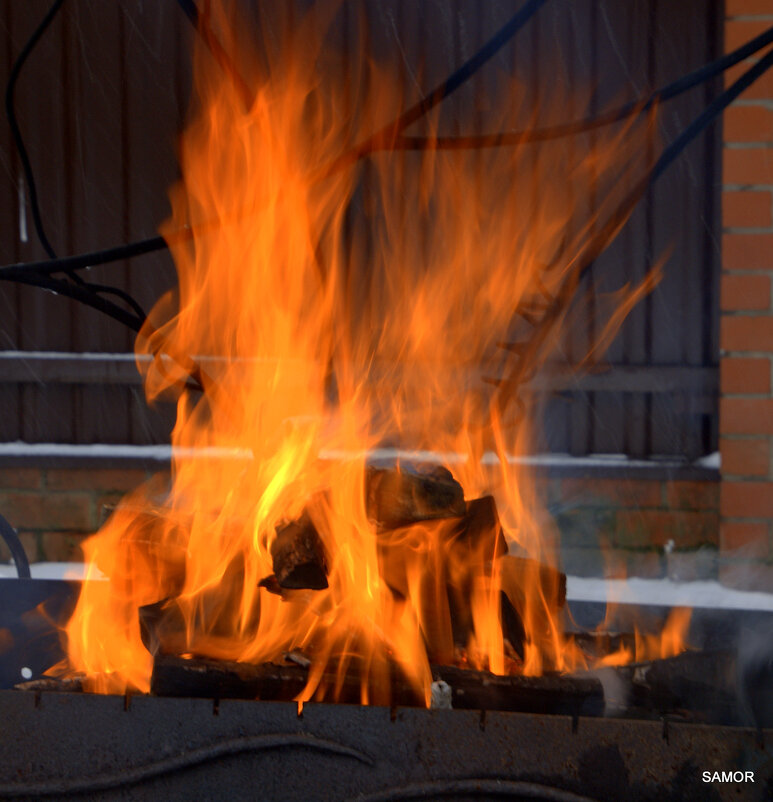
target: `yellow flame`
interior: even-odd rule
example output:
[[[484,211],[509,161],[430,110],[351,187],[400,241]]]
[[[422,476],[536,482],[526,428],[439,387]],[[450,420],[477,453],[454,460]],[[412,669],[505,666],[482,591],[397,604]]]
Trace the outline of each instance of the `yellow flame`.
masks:
[[[129,497],[86,549],[87,561],[109,581],[87,581],[67,630],[70,665],[87,674],[95,691],[148,690],[152,659],[141,638],[138,607],[164,602],[160,648],[178,653],[255,662],[280,659],[283,652],[299,648],[312,658],[308,684],[297,701],[336,697],[347,677],[358,676],[362,702],[388,703],[390,672],[396,669],[428,704],[432,660],[455,660],[455,646],[466,646],[470,664],[502,674],[515,664],[503,635],[500,600],[506,594],[524,622],[524,673],[571,669],[583,657],[561,631],[550,585],[536,568],[507,575],[488,551],[459,546],[455,521],[429,522],[381,533],[367,515],[363,494],[367,451],[385,443],[440,455],[471,497],[494,493],[507,540],[545,565],[557,562],[538,515],[539,501],[528,473],[511,459],[531,448],[531,419],[502,404],[482,376],[501,376],[514,357],[497,346],[515,335],[514,310],[541,307],[570,277],[591,229],[614,209],[628,181],[644,167],[641,125],[620,126],[590,151],[576,143],[481,151],[380,152],[329,171],[344,152],[397,117],[407,102],[394,75],[362,52],[358,67],[343,75],[324,48],[324,25],[307,16],[250,51],[229,4],[213,3],[208,22],[254,93],[252,101],[199,43],[193,59],[197,102],[180,144],[181,180],[171,189],[172,215],[163,228],[177,266],[178,290],[158,303],[137,345],[137,354],[154,356],[144,376],[148,398],[178,394],[171,488],[146,487]],[[307,510],[328,557],[328,589],[277,596],[257,586],[272,570],[271,546],[278,528]],[[467,643],[456,644],[448,586],[466,608]],[[618,297],[605,342],[634,299],[653,285],[649,282]],[[521,91],[515,84],[498,122],[502,130],[514,127]],[[602,202],[585,220],[575,201],[592,182]],[[198,365],[203,394],[184,385],[191,365]],[[537,356],[544,360],[557,339],[556,331]],[[438,118],[427,120],[431,136],[438,134]]]

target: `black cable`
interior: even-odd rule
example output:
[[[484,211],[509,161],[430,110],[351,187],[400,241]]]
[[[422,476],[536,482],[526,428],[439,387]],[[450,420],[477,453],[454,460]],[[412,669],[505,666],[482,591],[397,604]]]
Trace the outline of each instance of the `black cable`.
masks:
[[[505,137],[515,140],[506,144],[515,144],[526,141],[537,141],[584,131],[622,119],[625,114],[651,107],[654,97],[659,101],[667,100],[730,67],[757,51],[773,40],[773,27],[734,51],[653,93],[647,101],[632,102],[610,113],[594,118],[531,132],[524,132],[475,137],[452,137],[435,140],[437,147],[466,147],[465,141],[479,140],[482,148],[506,143]],[[157,236],[123,245],[68,257],[8,265],[0,267],[0,278],[11,278],[17,269],[24,268],[44,273],[76,270],[131,258],[169,248],[164,238]],[[411,137],[398,137],[394,144],[395,148],[426,148],[427,138]],[[194,5],[188,0],[177,0],[184,6]],[[525,140],[529,136],[533,136],[533,140]],[[186,232],[179,233],[188,237]]]
[[[36,263],[19,264],[0,269],[0,280],[9,280],[33,286],[66,296],[92,307],[139,333],[147,321],[147,316],[139,303],[127,292],[119,288],[85,281],[74,270],[92,267],[99,263],[99,258],[109,257],[108,262],[168,247],[162,237],[96,252],[97,259],[90,259],[89,253],[73,258],[58,259],[43,229],[32,168],[15,115],[14,100],[15,85],[25,62],[65,0],[56,0],[23,48],[13,67],[6,92],[6,110],[30,191],[30,199],[36,231],[43,246],[51,259]],[[185,384],[188,388],[203,391],[204,374],[194,361],[183,367],[191,377]],[[133,310],[134,316],[105,298],[105,294],[119,298]],[[53,277],[56,272],[63,272],[71,281]]]
[[[5,95],[5,106],[7,118],[23,169],[29,193],[29,198],[35,230],[43,248],[51,259],[56,259],[56,254],[45,233],[40,212],[36,186],[29,158],[23,140],[16,116],[14,100],[16,83],[25,62],[63,4],[65,0],[55,0],[44,18],[35,30],[14,63],[9,78]]]
[[[169,248],[163,237],[154,237],[124,245],[70,257],[4,266],[0,267],[0,280],[15,280],[49,289],[50,287],[35,282],[34,274],[44,276],[60,271],[70,271],[126,259]],[[482,66],[505,42],[496,43],[507,29],[512,29],[516,20],[515,16],[483,49],[458,70],[450,78],[418,104],[404,114],[388,129],[393,132],[401,123],[410,124],[454,90],[471,76],[471,65]],[[731,53],[659,90],[659,100],[670,98],[703,80],[713,76],[763,47],[771,35],[770,29]],[[665,151],[658,162],[661,173],[688,142],[714,118],[714,114],[707,118],[702,114],[693,124],[700,127],[687,139],[681,137]],[[725,108],[731,101],[723,101],[738,83],[718,96],[709,108]],[[754,81],[767,67],[746,72],[741,80]],[[356,148],[358,159],[372,151],[365,149],[366,141]],[[177,236],[191,238],[192,232],[188,229],[178,232]],[[528,8],[532,14],[541,3],[529,4]],[[641,108],[643,104],[629,104],[630,108]],[[625,107],[609,114],[619,114]],[[516,17],[528,7],[524,6]],[[63,292],[71,297],[76,294]],[[655,180],[656,174],[649,178]]]
[[[245,80],[227,51],[214,34],[209,25],[207,12],[200,13],[194,0],[178,0],[178,4],[197,32],[201,37],[210,53],[221,68],[230,78],[234,86],[239,93],[246,108],[250,107],[253,97],[253,92]]]
[[[117,320],[136,332],[140,331],[144,322],[145,318],[134,315],[94,292],[89,291],[79,284],[52,276],[22,269],[13,274],[0,274],[0,280],[8,280],[48,290],[54,293],[75,299]]]
[[[151,238],[92,252],[57,259],[13,264],[0,267],[0,279],[14,277],[20,271],[27,271],[39,274],[48,274],[64,271],[72,271],[131,258],[169,248],[167,243],[162,236],[156,236]]]
[[[7,545],[15,564],[18,578],[31,578],[29,562],[21,542],[16,532],[7,520],[0,514],[0,535]]]
[[[744,73],[728,88],[711,102],[697,118],[693,121],[661,155],[651,173],[650,184],[657,180],[683,149],[736,99],[763,74],[773,66],[773,48],[767,54]]]
[[[15,113],[15,88],[23,67],[35,47],[64,3],[64,0],[56,0],[25,45],[13,65],[6,89],[5,104],[7,118],[22,166],[29,194],[29,198],[35,231],[42,246],[51,260],[57,260],[57,255],[44,230],[34,175],[29,157]],[[70,267],[65,260],[47,273],[63,272],[84,292],[78,292],[77,297],[82,301],[85,297],[84,293],[92,293],[97,297],[101,294],[111,294],[123,300],[141,319],[145,319],[145,312],[137,301],[127,292],[119,288],[85,281],[74,272],[76,268]],[[64,288],[60,283],[56,291],[63,292]],[[96,306],[104,311],[109,307]],[[90,263],[82,267],[91,267]]]
[[[510,377],[498,382],[500,393],[517,389],[524,381],[530,365],[546,341],[553,327],[567,307],[577,287],[598,257],[615,237],[641,199],[649,189],[689,144],[701,133],[741,94],[764,73],[773,66],[773,48],[762,59],[747,70],[728,88],[713,100],[704,110],[663,152],[651,169],[625,198],[616,210],[592,238],[577,259],[577,265],[537,325],[530,340],[517,346],[521,350],[517,366]],[[504,403],[507,396],[500,394],[500,403]]]
[[[178,0],[178,4],[189,20],[194,28],[198,30],[199,24],[199,16],[198,9],[195,2],[192,0]]]
[[[452,150],[515,146],[523,144],[545,141],[580,134],[619,122],[629,117],[646,112],[657,103],[666,102],[707,81],[739,63],[773,42],[773,25],[765,31],[735,50],[652,92],[646,101],[637,100],[605,113],[576,121],[532,130],[466,136],[430,137],[397,137],[391,148],[397,150],[418,150],[429,149]]]
[[[404,112],[399,117],[359,144],[354,146],[321,171],[322,177],[327,177],[345,166],[358,160],[375,150],[390,149],[402,131],[422,117],[466,82],[517,34],[547,0],[529,0],[502,28],[469,59],[441,84]]]

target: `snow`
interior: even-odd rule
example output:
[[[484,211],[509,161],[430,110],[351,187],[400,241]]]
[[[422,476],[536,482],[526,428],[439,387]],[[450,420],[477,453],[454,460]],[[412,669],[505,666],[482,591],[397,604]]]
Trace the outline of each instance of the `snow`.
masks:
[[[59,360],[71,362],[75,360],[92,361],[122,361],[134,363],[137,358],[133,352],[73,352],[10,350],[1,350],[0,358],[7,359],[17,359],[24,362],[37,360],[54,361]],[[146,360],[150,362],[150,357],[139,357]]]
[[[36,457],[90,457],[123,458],[129,457],[159,460],[169,460],[172,452],[171,445],[152,445],[68,444],[36,443],[32,444],[20,441],[0,443],[0,457],[13,456]]]
[[[612,602],[673,607],[680,606],[725,609],[773,611],[773,594],[737,590],[725,587],[714,581],[677,582],[667,579],[651,579],[633,578],[612,580],[567,576],[567,601]],[[62,563],[43,562],[31,564],[32,579],[84,579],[87,567],[82,563]],[[16,577],[15,566],[7,564],[0,564],[0,579]]]
[[[108,459],[131,458],[161,461],[170,461],[173,452],[172,445],[59,444],[51,443],[28,443],[21,441],[0,443],[0,457],[18,456],[42,458],[59,457],[99,457]],[[686,463],[677,459],[659,458],[648,460],[633,459],[621,454],[603,454],[578,457],[567,454],[536,454],[521,456],[508,456],[508,464],[538,467],[567,467],[582,468],[601,467],[614,469],[663,467],[668,468],[686,467]],[[448,464],[457,464],[466,461],[466,454],[447,452],[418,451],[395,448],[378,448],[367,451],[325,449],[320,452],[320,459],[360,459],[364,456],[370,459],[397,459]],[[175,449],[175,455],[181,457],[201,456],[245,459],[251,457],[251,451],[241,448],[213,448],[199,450],[187,449]],[[719,453],[713,453],[691,464],[696,467],[718,469],[720,465]],[[499,458],[494,452],[486,452],[480,460],[483,465],[499,465]]]
[[[773,594],[737,590],[725,587],[716,581],[675,582],[669,579],[645,579],[641,578],[615,579],[591,578],[567,576],[567,599],[571,601],[612,602],[673,607],[682,606],[708,608],[757,610],[773,611]]]
[[[70,563],[62,562],[40,562],[30,564],[30,571],[33,579],[80,580],[84,579],[86,575],[86,564],[75,562]],[[17,577],[16,567],[12,564],[0,564],[0,579],[12,579]],[[98,578],[103,578],[101,573]]]

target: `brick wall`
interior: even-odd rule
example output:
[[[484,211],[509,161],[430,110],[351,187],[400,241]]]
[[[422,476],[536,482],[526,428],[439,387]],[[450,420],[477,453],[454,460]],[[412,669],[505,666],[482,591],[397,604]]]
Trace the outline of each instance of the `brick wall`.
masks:
[[[668,576],[676,580],[708,579],[716,577],[717,569],[719,486],[716,481],[697,481],[590,478],[549,479],[548,506],[558,526],[560,537],[563,569],[574,575],[622,577],[635,576],[654,578]]]
[[[135,487],[149,477],[149,472],[140,469],[2,468],[0,472],[0,512],[17,531],[30,561],[82,561],[80,546],[83,540],[98,529],[104,504],[115,504],[129,490]],[[0,538],[0,562],[8,562],[10,554],[4,542]]]
[[[720,577],[725,584],[741,587],[765,589],[773,588],[773,527],[773,400],[771,366],[773,355],[773,310],[771,288],[773,273],[773,75],[769,71],[742,95],[725,113],[724,124],[722,220],[723,224],[721,297],[720,446],[722,466],[720,545]],[[773,0],[726,0],[725,46],[728,51],[773,25]],[[748,64],[728,72],[727,83],[734,81]]]
[[[684,481],[603,477],[567,478],[543,476],[537,479],[538,489],[557,525],[563,568],[573,575],[669,577],[687,579],[716,577],[718,540],[719,484],[714,481]],[[140,469],[46,468],[0,468],[0,511],[18,531],[30,561],[76,561],[82,559],[80,543],[98,528],[104,504],[114,504],[123,494],[148,478],[152,472]],[[11,555],[0,540],[0,561],[8,561]],[[550,539],[552,527],[547,525],[544,534]]]

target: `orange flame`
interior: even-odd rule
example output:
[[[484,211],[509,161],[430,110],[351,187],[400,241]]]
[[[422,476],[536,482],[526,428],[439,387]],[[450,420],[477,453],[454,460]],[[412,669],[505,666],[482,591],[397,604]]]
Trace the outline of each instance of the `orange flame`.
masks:
[[[180,146],[182,180],[171,190],[172,216],[163,228],[177,265],[179,289],[156,305],[136,352],[155,357],[145,376],[148,397],[177,393],[171,490],[148,486],[130,496],[84,550],[92,571],[100,570],[110,581],[87,581],[67,630],[70,666],[87,674],[95,691],[148,690],[153,659],[142,639],[138,608],[164,602],[159,636],[173,652],[255,662],[280,659],[284,651],[302,649],[312,660],[307,687],[298,700],[337,696],[345,677],[358,676],[363,703],[388,703],[390,671],[398,670],[428,704],[432,661],[457,660],[459,612],[450,608],[456,595],[467,600],[466,659],[475,667],[532,674],[575,667],[583,658],[559,628],[550,584],[536,564],[556,565],[555,540],[538,515],[540,504],[526,470],[511,458],[531,449],[530,419],[504,403],[481,376],[501,376],[514,357],[497,346],[517,334],[513,310],[544,307],[572,275],[590,231],[608,216],[644,165],[643,124],[620,126],[590,152],[577,142],[483,151],[380,152],[332,171],[343,153],[397,116],[404,104],[395,76],[366,57],[343,78],[323,47],[320,20],[306,17],[250,51],[238,40],[249,26],[232,25],[233,10],[214,2],[209,23],[255,93],[251,101],[199,44],[193,60],[198,103]],[[515,566],[457,540],[452,521],[433,521],[380,533],[368,517],[363,499],[367,453],[384,444],[435,455],[463,485],[468,499],[493,492],[509,544],[535,560]],[[258,586],[272,571],[271,547],[278,528],[307,511],[327,553],[328,589],[274,595]],[[522,665],[503,633],[501,599],[505,595],[524,623],[525,643]],[[643,286],[617,298],[613,328],[637,296],[652,287],[652,275]],[[602,203],[584,219],[576,201],[592,182]],[[515,85],[499,125],[512,129],[521,92]],[[204,394],[185,385],[192,358],[198,366]],[[557,328],[536,355],[543,361],[557,341]],[[440,127],[437,116],[428,122],[433,137]]]

